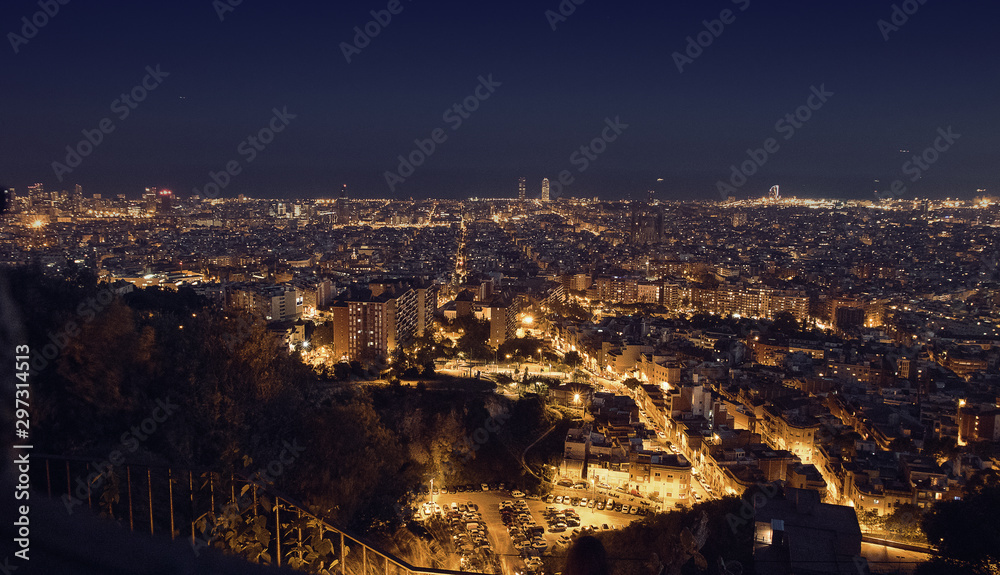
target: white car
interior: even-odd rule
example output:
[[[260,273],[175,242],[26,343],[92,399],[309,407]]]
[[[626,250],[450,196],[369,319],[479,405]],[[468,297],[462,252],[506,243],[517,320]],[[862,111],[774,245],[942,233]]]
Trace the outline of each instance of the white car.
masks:
[[[524,493],[518,490],[514,490],[511,494],[512,497],[517,498],[522,498],[526,495]]]
[[[482,483],[481,486],[482,491],[489,491],[489,487],[488,484],[484,483]]]

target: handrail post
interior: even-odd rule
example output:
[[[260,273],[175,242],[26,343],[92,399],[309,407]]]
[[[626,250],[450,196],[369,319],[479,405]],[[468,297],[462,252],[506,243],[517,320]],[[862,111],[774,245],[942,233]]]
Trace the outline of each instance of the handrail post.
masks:
[[[133,505],[131,483],[130,466],[126,466],[127,478],[127,486],[129,506],[129,517],[130,531],[134,532],[133,509]]]
[[[281,541],[280,543],[281,535],[280,512],[280,499],[275,499],[275,524],[276,546],[276,556],[277,566],[281,568]]]
[[[147,466],[147,484],[148,494],[149,514],[149,518],[150,534],[153,535],[154,534],[153,511],[153,502],[151,484],[151,468]]]
[[[340,545],[341,567],[341,575],[346,575],[346,561],[345,544],[345,540],[344,533],[340,530]]]
[[[171,539],[174,539],[175,530],[173,502],[173,488],[172,469],[168,467],[168,499],[169,503],[168,507],[170,516],[170,530]]]

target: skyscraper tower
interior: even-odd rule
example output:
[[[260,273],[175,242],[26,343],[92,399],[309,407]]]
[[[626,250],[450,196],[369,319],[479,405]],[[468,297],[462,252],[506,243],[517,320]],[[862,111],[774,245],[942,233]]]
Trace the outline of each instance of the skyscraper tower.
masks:
[[[548,178],[543,178],[542,184],[541,201],[546,202],[550,201],[550,183]]]
[[[33,206],[39,203],[43,200],[44,193],[44,185],[41,183],[37,183],[31,186],[28,186],[28,202],[29,206]]]
[[[526,178],[520,176],[518,187],[518,198],[520,201],[524,201],[526,197]]]
[[[344,183],[337,202],[337,223],[340,225],[346,225],[350,223],[350,218],[351,216],[348,196],[347,185]]]
[[[159,200],[158,211],[162,213],[168,213],[172,210],[173,196],[172,191],[168,190],[161,190],[158,192]]]

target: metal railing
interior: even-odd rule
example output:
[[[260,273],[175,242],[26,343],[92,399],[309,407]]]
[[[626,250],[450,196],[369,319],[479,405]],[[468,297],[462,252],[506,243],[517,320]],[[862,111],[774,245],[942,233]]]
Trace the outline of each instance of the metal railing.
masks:
[[[32,487],[50,498],[59,498],[70,512],[84,505],[106,518],[128,524],[130,531],[161,535],[167,531],[172,539],[189,538],[194,554],[222,539],[199,528],[206,520],[224,512],[227,505],[241,514],[250,512],[254,521],[263,525],[270,535],[264,549],[277,567],[290,565],[296,554],[302,560],[303,538],[302,519],[309,520],[321,529],[323,540],[330,542],[331,560],[338,561],[332,570],[344,575],[472,575],[462,571],[416,566],[390,553],[381,550],[363,538],[352,534],[310,511],[293,499],[238,473],[222,474],[212,470],[181,469],[169,466],[131,464],[97,470],[92,460],[86,458],[32,453],[31,458],[43,461],[45,466],[32,465]]]

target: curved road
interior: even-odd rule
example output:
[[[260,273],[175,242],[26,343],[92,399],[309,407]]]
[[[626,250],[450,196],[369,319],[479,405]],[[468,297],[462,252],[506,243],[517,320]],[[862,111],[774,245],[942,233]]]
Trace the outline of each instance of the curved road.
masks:
[[[527,465],[525,460],[527,452],[556,428],[559,422],[556,422],[533,442],[525,448],[520,457],[520,463],[528,472],[541,481],[545,481],[545,479],[537,474]]]

